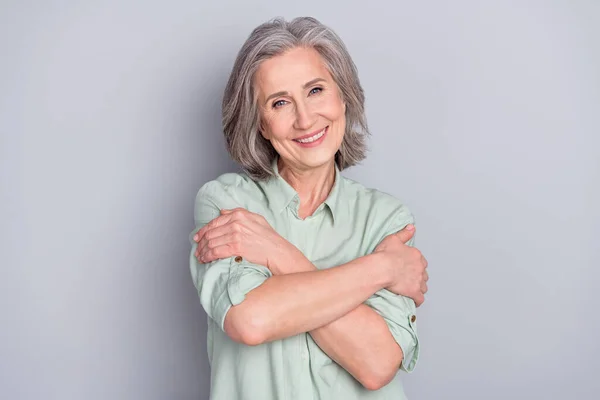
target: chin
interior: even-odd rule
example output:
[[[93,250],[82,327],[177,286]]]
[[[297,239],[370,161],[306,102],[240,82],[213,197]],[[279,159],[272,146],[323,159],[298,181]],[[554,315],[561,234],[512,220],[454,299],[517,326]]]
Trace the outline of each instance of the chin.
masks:
[[[300,162],[309,168],[318,168],[333,162],[335,161],[335,156],[337,152],[330,152],[319,154],[313,154],[308,157],[304,157]]]
[[[323,145],[318,148],[306,149],[297,150],[299,149],[292,149],[282,148],[283,152],[278,152],[281,159],[290,165],[295,165],[303,169],[308,169],[319,168],[323,166],[334,162],[339,148],[331,145],[331,142]]]

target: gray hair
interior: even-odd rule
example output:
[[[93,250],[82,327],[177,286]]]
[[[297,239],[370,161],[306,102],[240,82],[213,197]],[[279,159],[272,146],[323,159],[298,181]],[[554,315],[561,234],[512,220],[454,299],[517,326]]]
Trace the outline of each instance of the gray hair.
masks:
[[[222,122],[228,150],[233,160],[239,163],[244,171],[253,179],[262,180],[272,176],[271,164],[277,154],[271,143],[259,133],[260,118],[256,94],[253,87],[254,76],[262,62],[296,47],[307,47],[315,49],[321,56],[326,66],[340,90],[340,95],[346,106],[346,128],[343,141],[335,157],[335,161],[340,171],[356,164],[365,158],[367,150],[366,145],[366,138],[369,134],[364,109],[364,93],[359,81],[356,67],[342,41],[337,34],[314,18],[310,17],[300,17],[288,22],[281,18],[276,18],[260,25],[254,29],[242,47],[237,56],[225,90],[222,105]]]

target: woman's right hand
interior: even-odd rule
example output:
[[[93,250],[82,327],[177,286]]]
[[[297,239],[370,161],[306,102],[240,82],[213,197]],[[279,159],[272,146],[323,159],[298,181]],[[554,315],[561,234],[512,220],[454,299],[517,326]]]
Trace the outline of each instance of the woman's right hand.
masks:
[[[409,225],[402,230],[394,234],[387,236],[375,249],[374,254],[379,254],[388,277],[390,284],[385,288],[394,293],[408,297],[413,299],[417,307],[421,305],[425,300],[424,295],[427,291],[427,286],[428,274],[426,270],[428,264],[426,259],[418,249],[404,244],[411,239],[415,231],[414,225]]]

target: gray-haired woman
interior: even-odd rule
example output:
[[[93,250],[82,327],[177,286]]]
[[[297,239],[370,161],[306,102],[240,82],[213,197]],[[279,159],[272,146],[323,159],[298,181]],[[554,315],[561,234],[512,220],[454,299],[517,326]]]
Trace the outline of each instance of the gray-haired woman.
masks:
[[[191,272],[202,304],[208,315],[208,352],[211,369],[211,398],[227,400],[248,399],[310,399],[333,400],[405,398],[400,379],[394,379],[399,370],[413,371],[419,355],[415,308],[423,302],[427,287],[427,261],[412,244],[415,223],[409,210],[394,197],[343,177],[339,172],[365,158],[365,138],[368,133],[364,112],[364,97],[354,64],[338,35],[313,18],[298,18],[288,22],[277,18],[254,29],[237,56],[223,99],[223,124],[228,150],[246,173],[227,173],[201,187],[195,200],[195,229],[192,233]]]

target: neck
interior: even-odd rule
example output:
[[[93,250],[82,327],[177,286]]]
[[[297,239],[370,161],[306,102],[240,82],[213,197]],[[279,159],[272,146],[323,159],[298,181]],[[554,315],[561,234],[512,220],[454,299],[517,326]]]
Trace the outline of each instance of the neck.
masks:
[[[334,160],[320,167],[303,170],[287,164],[280,158],[278,161],[278,167],[279,175],[298,193],[300,200],[299,217],[303,219],[313,214],[316,209],[323,203],[329,194],[335,182],[335,164]]]

